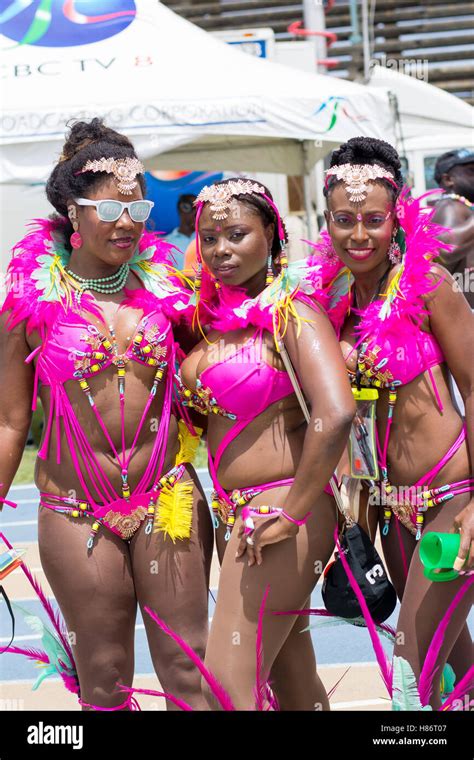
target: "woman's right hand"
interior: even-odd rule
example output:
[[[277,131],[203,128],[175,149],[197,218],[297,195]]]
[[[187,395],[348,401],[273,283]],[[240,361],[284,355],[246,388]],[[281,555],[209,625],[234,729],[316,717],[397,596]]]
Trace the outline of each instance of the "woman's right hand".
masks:
[[[453,528],[453,532],[459,532],[461,540],[458,555],[453,565],[453,569],[459,572],[466,572],[474,569],[474,498],[466,506],[454,519]]]

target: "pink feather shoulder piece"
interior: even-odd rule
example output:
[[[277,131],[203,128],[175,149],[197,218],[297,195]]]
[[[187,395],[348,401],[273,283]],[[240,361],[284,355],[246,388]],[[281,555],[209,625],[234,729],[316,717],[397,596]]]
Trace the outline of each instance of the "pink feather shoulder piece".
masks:
[[[239,287],[221,285],[217,291],[211,279],[203,275],[200,306],[200,322],[222,332],[245,328],[251,325],[273,332],[278,317],[283,317],[283,322],[289,313],[293,313],[292,304],[296,301],[305,303],[314,308],[318,305],[326,308],[329,298],[327,291],[323,286],[321,269],[319,261],[307,258],[292,262],[256,298],[249,298],[245,290]]]
[[[130,262],[130,269],[135,273],[142,283],[142,287],[133,290],[129,289],[125,291],[126,299],[122,306],[130,305],[136,308],[141,308],[145,313],[159,307],[171,321],[178,322],[183,318],[189,321],[192,317],[193,309],[191,299],[193,292],[191,288],[186,286],[186,280],[170,262],[168,258],[174,246],[158,237],[155,233],[147,232],[141,236],[138,248]]]
[[[403,331],[416,331],[423,319],[429,312],[424,298],[439,286],[441,280],[435,280],[431,272],[434,260],[439,254],[439,249],[451,247],[440,242],[437,237],[445,230],[431,221],[436,209],[422,207],[421,202],[424,196],[416,199],[409,197],[409,190],[405,188],[397,202],[397,217],[405,235],[406,251],[399,269],[389,284],[384,299],[376,300],[363,311],[357,330],[361,337],[368,335],[380,340],[389,332],[397,332],[403,327]]]
[[[60,312],[74,311],[74,302],[71,288],[64,274],[69,258],[69,253],[64,245],[64,225],[60,220],[34,219],[29,225],[29,230],[24,238],[17,243],[12,250],[13,256],[7,269],[7,294],[0,312],[8,314],[7,329],[12,329],[24,320],[28,334],[35,329],[41,332],[44,326],[52,323]],[[85,293],[82,306],[92,313],[100,315],[90,296]]]
[[[1,312],[8,313],[7,328],[12,329],[24,320],[28,335],[33,330],[41,331],[55,320],[60,312],[77,311],[73,288],[65,272],[71,255],[65,246],[65,223],[58,219],[33,219],[25,237],[15,245],[7,273],[7,293]],[[144,233],[136,251],[130,262],[130,267],[140,279],[142,287],[128,292],[126,300],[138,308],[154,309],[161,307],[168,317],[177,322],[189,308],[190,292],[182,283],[178,273],[166,260],[170,245],[160,240],[152,233]],[[82,308],[101,319],[101,310],[87,291],[82,297]]]

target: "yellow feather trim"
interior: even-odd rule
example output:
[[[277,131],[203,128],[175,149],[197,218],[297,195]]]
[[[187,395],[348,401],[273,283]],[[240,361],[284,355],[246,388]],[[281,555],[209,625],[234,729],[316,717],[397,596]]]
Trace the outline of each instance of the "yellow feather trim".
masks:
[[[404,269],[403,264],[393,278],[388,288],[386,293],[381,293],[389,300],[393,300],[393,299],[397,293],[404,299],[404,296],[400,289],[400,280],[402,276]]]
[[[59,270],[59,279],[65,291],[67,308],[70,308],[72,301],[72,297],[69,278],[61,262],[61,257],[57,254],[55,254],[53,261],[49,268],[51,279],[51,285],[46,295],[46,299],[50,295],[55,286],[57,286],[56,277],[56,269]]]
[[[183,463],[192,463],[195,457],[202,435],[203,429],[195,427],[195,429],[198,435],[194,436],[188,429],[184,421],[179,419],[178,424],[178,436],[180,448],[176,457],[175,465],[179,465]]]
[[[295,320],[297,329],[297,338],[301,333],[301,329],[303,322],[312,323],[314,320],[300,316],[296,307],[294,300],[297,290],[297,288],[291,295],[287,296],[276,304],[273,319],[273,325],[274,339],[276,350],[279,351],[279,339],[283,339],[287,331],[289,323],[291,317]]]
[[[169,536],[174,543],[179,539],[190,538],[191,531],[193,508],[193,494],[194,484],[192,480],[183,482],[177,482],[173,486],[164,488],[161,492],[158,502],[158,507],[154,524],[155,532],[162,532]]]

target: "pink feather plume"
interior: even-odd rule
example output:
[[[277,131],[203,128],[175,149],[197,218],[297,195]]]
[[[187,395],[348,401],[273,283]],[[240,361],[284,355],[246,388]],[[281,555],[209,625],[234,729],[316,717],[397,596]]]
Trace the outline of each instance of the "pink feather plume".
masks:
[[[264,710],[265,706],[267,690],[267,682],[261,680],[262,676],[263,662],[263,619],[265,611],[265,605],[271,587],[267,585],[259,611],[257,631],[256,642],[256,680],[255,693],[256,709],[260,711]]]
[[[391,697],[392,693],[392,667],[385,651],[383,648],[373,620],[362,592],[354,576],[339,542],[338,528],[336,527],[334,534],[334,538],[340,559],[342,563],[352,589],[356,596],[358,601],[371,638],[375,653],[380,669],[382,678]]]
[[[166,268],[167,280],[170,286],[167,294],[159,297],[144,287],[133,289],[125,289],[126,300],[121,304],[121,308],[128,306],[142,310],[145,314],[158,308],[174,323],[178,323],[183,319],[190,322],[194,309],[189,303],[191,293],[184,283],[182,277],[170,261],[169,256],[172,255],[172,250],[175,246],[160,238],[153,232],[145,232],[140,239],[138,248],[141,254],[153,247],[152,257],[146,259],[147,263]],[[188,304],[185,309],[176,309],[175,305],[179,302]]]
[[[454,709],[454,702],[463,699],[465,695],[472,691],[474,688],[474,666],[471,666],[467,672],[460,681],[456,684],[454,688],[440,708],[441,711],[450,710]]]
[[[147,606],[145,610],[164,633],[172,638],[179,647],[183,650],[196,666],[210,687],[214,695],[224,710],[229,711],[235,710],[232,701],[227,693],[219,682],[207,668],[202,660],[186,642],[179,635],[166,625],[164,621],[156,615],[156,613]]]
[[[250,299],[247,293],[243,288],[221,284],[217,292],[214,282],[207,272],[203,269],[199,306],[199,320],[202,325],[207,325],[220,332],[227,332],[238,329],[244,329],[250,325],[262,328],[272,333],[274,329],[274,310],[270,304],[266,305],[262,304],[259,299]],[[318,260],[307,258],[302,274],[306,286],[310,292],[307,293],[297,287],[290,295],[292,300],[299,301],[308,305],[314,309],[318,304],[325,308],[329,300],[329,293],[323,282]],[[245,309],[245,313],[236,313],[246,299],[251,301],[250,307]]]
[[[438,668],[436,664],[446,631],[454,612],[468,590],[474,582],[474,577],[468,577],[452,600],[437,628],[425,657],[423,667],[420,674],[418,687],[421,704],[425,705],[429,704],[432,692],[433,680]]]
[[[127,687],[123,685],[118,685],[118,688],[125,693],[129,694],[131,697],[134,693],[165,698],[184,711],[193,711],[193,708],[186,702],[170,694],[164,692],[131,687]]]
[[[29,225],[30,229],[24,238],[12,248],[13,257],[9,264],[7,272],[7,294],[1,309],[1,313],[9,312],[7,323],[7,328],[12,329],[22,321],[26,320],[26,330],[28,335],[35,329],[41,332],[41,325],[52,324],[59,314],[68,310],[66,304],[58,301],[39,300],[40,293],[36,287],[36,282],[32,277],[33,272],[41,266],[37,260],[39,256],[52,253],[47,246],[58,245],[55,241],[62,235],[65,224],[61,220],[39,219],[33,219]],[[92,297],[87,293],[83,295],[82,304],[89,312],[100,318],[102,313],[94,304]]]

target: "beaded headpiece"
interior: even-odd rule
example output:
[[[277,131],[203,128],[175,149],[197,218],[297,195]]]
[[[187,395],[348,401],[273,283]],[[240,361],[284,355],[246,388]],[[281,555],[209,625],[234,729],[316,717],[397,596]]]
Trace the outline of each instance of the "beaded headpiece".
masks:
[[[365,200],[367,193],[372,188],[366,183],[379,179],[383,179],[388,180],[396,189],[397,187],[392,173],[379,165],[363,164],[365,165],[345,163],[338,166],[332,167],[326,171],[326,179],[325,184],[327,188],[330,176],[335,176],[338,180],[342,180],[345,185],[345,190],[349,197],[349,201],[353,203],[357,203]]]
[[[233,197],[242,194],[251,194],[256,193],[265,195],[265,189],[260,185],[250,180],[237,180],[222,184],[215,184],[210,186],[206,186],[202,189],[193,204],[209,202],[213,219],[219,221],[227,218],[230,205]]]
[[[137,185],[136,175],[145,173],[145,166],[136,158],[127,157],[122,159],[108,158],[103,157],[97,160],[88,160],[82,169],[75,173],[75,175],[90,171],[93,172],[101,172],[112,173],[117,181],[117,186],[120,192],[125,195],[131,195],[133,190]]]

